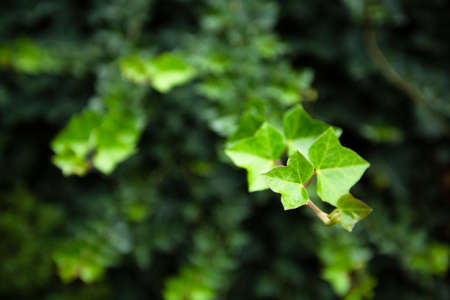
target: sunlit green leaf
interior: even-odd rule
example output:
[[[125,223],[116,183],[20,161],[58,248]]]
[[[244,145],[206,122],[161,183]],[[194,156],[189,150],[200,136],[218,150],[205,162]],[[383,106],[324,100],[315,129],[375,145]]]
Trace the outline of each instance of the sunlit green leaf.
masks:
[[[178,56],[168,53],[166,53],[159,56],[152,60],[149,66],[149,74],[151,79],[151,83],[154,88],[163,93],[167,92],[174,87],[181,84],[185,83],[190,80],[194,77],[196,73],[193,67],[190,66]]]
[[[337,219],[340,223],[346,230],[351,231],[357,222],[358,222],[367,216],[372,210],[371,208],[361,201],[350,194],[346,194],[340,198],[337,202],[337,209],[329,215]]]
[[[289,153],[292,153],[297,150],[301,152],[304,156],[308,156],[308,150],[316,138],[329,128],[330,126],[321,121],[313,120],[299,104],[286,113],[283,118],[283,125],[285,137],[286,137],[289,149]]]
[[[84,175],[88,169],[89,165],[86,159],[89,152],[93,150],[95,146],[94,131],[101,123],[101,116],[93,111],[87,109],[78,115],[74,115],[64,130],[62,130],[52,142],[52,148],[55,153],[52,161],[62,170],[65,175],[73,174]]]
[[[237,129],[234,133],[229,139],[228,141],[231,142],[235,141],[252,136],[258,129],[264,121],[264,120],[261,116],[254,113],[249,112],[245,112],[242,116],[240,120],[239,125]]]
[[[147,57],[143,58],[136,56],[127,57],[120,60],[119,65],[123,76],[128,79],[137,83],[148,83],[160,92],[165,93],[172,89],[174,87],[185,83],[192,79],[196,74],[195,68],[187,64],[181,56],[170,53],[164,53],[156,57],[152,58]]]
[[[91,110],[87,109],[79,115],[75,115],[68,124],[52,142],[52,148],[55,153],[53,161],[63,172],[66,175],[76,174],[82,176],[93,166],[106,174],[111,173],[117,164],[123,161],[135,152],[138,139],[142,130],[143,124],[141,117],[124,111],[112,110],[103,116]]]
[[[329,128],[326,132],[321,135],[311,146],[308,152],[310,160],[316,169],[317,177],[317,192],[322,200],[336,206],[338,198],[349,192],[350,188],[358,181],[369,166],[368,162],[361,158],[358,154],[351,150],[342,146],[337,138],[333,129]]]
[[[304,186],[305,183],[310,179],[313,174],[314,170],[310,162],[299,152],[295,152],[288,160],[287,166],[283,166],[277,167],[265,174],[266,180],[268,185],[273,191],[282,195],[281,199],[284,209],[294,209],[305,204],[308,199],[308,194]]]
[[[225,152],[237,166],[247,169],[248,175],[248,181],[249,191],[254,191],[266,189],[268,186],[262,174],[267,172],[275,166],[275,162],[283,153],[284,149],[283,136],[277,130],[267,123],[264,123],[252,137],[243,139],[228,147]]]
[[[117,113],[112,112],[105,116],[101,124],[95,131],[96,152],[93,161],[95,167],[106,174],[112,173],[116,165],[126,159],[136,151],[136,145],[142,129],[142,124],[140,118],[131,114]]]

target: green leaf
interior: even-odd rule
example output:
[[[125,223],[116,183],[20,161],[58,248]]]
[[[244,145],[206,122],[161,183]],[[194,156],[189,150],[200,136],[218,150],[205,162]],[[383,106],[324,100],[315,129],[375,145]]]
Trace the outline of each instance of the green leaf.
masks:
[[[119,66],[124,77],[139,84],[148,83],[161,93],[165,93],[169,91],[174,87],[185,83],[192,79],[196,74],[195,69],[184,61],[181,56],[170,53],[165,53],[153,58],[142,58],[137,56],[133,56],[122,58],[119,63]]]
[[[342,296],[346,294],[349,290],[351,286],[351,278],[349,274],[350,273],[345,270],[332,268],[325,268],[325,269],[322,274],[322,278],[328,281],[332,285],[335,292],[340,296]]]
[[[264,121],[262,117],[254,113],[250,112],[245,112],[242,116],[240,120],[239,125],[237,129],[234,133],[228,140],[228,142],[232,142],[235,141],[252,136],[258,129]]]
[[[377,279],[374,277],[369,275],[365,275],[362,279],[358,280],[356,284],[352,287],[348,294],[345,296],[344,300],[355,300],[372,299],[374,295],[374,288],[376,287],[377,283]]]
[[[104,118],[101,124],[94,132],[96,148],[96,152],[93,161],[94,166],[105,174],[110,174],[114,169],[116,165],[123,161],[136,152],[136,148],[143,126],[143,121],[141,117],[132,113],[118,112],[110,111]]]
[[[149,82],[149,75],[147,69],[148,64],[150,63],[149,59],[144,59],[137,56],[131,56],[123,58],[119,61],[119,66],[123,77],[124,77],[136,83],[141,84]]]
[[[49,49],[38,44],[26,38],[19,38],[13,43],[11,43],[0,45],[0,68],[3,67],[9,66],[18,72],[22,72],[28,74],[51,73],[56,73],[60,72],[64,64],[62,60]]]
[[[196,73],[193,67],[186,64],[180,57],[170,53],[165,53],[153,59],[149,67],[149,74],[151,78],[151,83],[154,88],[162,93],[166,93],[174,87],[181,84],[185,83],[190,80],[194,77]]]
[[[297,105],[286,113],[283,118],[284,133],[288,143],[289,153],[292,153],[297,150],[301,152],[304,156],[308,156],[308,150],[317,137],[327,130],[330,126],[321,121],[313,120],[301,106]]]
[[[433,242],[424,249],[413,255],[408,265],[412,269],[420,271],[424,273],[429,273],[439,275],[445,275],[448,268],[450,251],[450,247],[449,245],[437,242]]]
[[[262,174],[267,172],[275,166],[275,161],[280,158],[284,151],[284,142],[282,134],[270,125],[268,123],[264,123],[252,137],[243,139],[228,147],[225,152],[236,165],[246,169],[248,173],[248,181],[249,191],[256,191],[266,189],[268,186]]]
[[[355,152],[341,145],[332,128],[328,128],[326,132],[321,135],[311,146],[308,152],[309,158],[316,170],[317,176],[317,192],[322,200],[336,206],[338,198],[349,192],[350,188],[358,181],[370,164],[362,158]]]
[[[216,299],[216,292],[213,287],[209,285],[201,269],[193,267],[184,267],[181,271],[179,275],[175,277],[169,278],[166,282],[163,294],[164,294],[164,299],[169,300],[209,300]]]
[[[136,113],[127,112],[124,108],[120,110],[110,109],[107,114],[101,115],[89,109],[84,110],[82,113],[73,117],[67,126],[52,142],[52,148],[55,153],[53,160],[54,164],[60,168],[64,175],[69,175],[74,174],[82,176],[93,166],[104,173],[109,174],[113,171],[116,165],[135,153],[138,140],[144,125],[143,117]]]
[[[106,261],[104,257],[99,260],[100,253],[97,252],[85,242],[71,240],[54,251],[53,255],[52,255],[58,269],[58,274],[63,281],[67,283],[72,281],[79,277],[82,280],[87,283],[91,283],[101,278],[104,273],[106,265],[102,265],[99,261]]]
[[[265,174],[266,181],[271,190],[282,195],[281,200],[285,210],[294,209],[305,204],[308,199],[308,194],[304,185],[311,177],[314,172],[313,166],[311,164],[301,153],[297,151],[290,157],[286,166],[277,167]]]
[[[361,201],[350,194],[346,194],[340,198],[337,202],[337,209],[333,211],[329,216],[338,220],[342,226],[342,227],[351,232],[356,223],[358,222],[368,215],[372,210],[371,208]]]
[[[64,130],[59,133],[52,143],[52,150],[56,153],[52,161],[62,170],[65,175],[76,174],[81,176],[85,174],[89,167],[86,157],[95,147],[95,142],[93,136],[93,132],[101,124],[101,116],[93,111],[86,109],[80,114],[74,115]]]

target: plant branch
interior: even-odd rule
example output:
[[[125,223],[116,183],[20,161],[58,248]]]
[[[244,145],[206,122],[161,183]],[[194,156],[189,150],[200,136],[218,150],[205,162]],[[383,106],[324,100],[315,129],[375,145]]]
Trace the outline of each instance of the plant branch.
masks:
[[[315,170],[311,177],[310,177],[304,185],[305,188],[307,188],[311,183],[313,179],[316,174],[316,170]]]
[[[316,216],[325,224],[327,225],[331,224],[331,219],[330,219],[328,214],[323,211],[318,207],[309,199],[308,199],[306,203],[306,206],[311,209]]]
[[[419,89],[415,86],[400,76],[400,74],[394,69],[385,56],[379,47],[376,38],[375,33],[372,27],[367,21],[364,32],[365,32],[365,39],[369,54],[372,60],[379,69],[381,73],[385,79],[405,94],[412,100],[417,104],[422,104],[426,106],[428,103],[425,97]]]
[[[448,130],[449,127],[441,115],[431,107],[428,100],[419,88],[401,76],[390,63],[379,46],[376,39],[375,32],[371,23],[370,16],[368,16],[366,11],[366,15],[364,23],[364,34],[366,47],[370,57],[373,62],[379,69],[381,74],[386,80],[403,93],[416,104],[421,105],[428,108],[442,128]]]

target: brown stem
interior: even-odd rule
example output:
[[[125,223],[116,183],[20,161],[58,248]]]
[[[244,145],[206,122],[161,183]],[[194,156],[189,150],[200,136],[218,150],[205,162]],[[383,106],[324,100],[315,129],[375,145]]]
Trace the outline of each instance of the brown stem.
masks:
[[[369,54],[372,60],[377,66],[384,77],[389,82],[409,97],[410,99],[419,104],[427,105],[428,103],[424,96],[418,88],[400,76],[400,74],[394,69],[385,56],[379,47],[376,39],[374,31],[370,25],[366,23],[365,32],[365,39]]]
[[[307,188],[311,183],[313,179],[316,174],[316,171],[314,171],[314,173],[312,175],[307,181],[304,185],[305,188]]]
[[[427,107],[441,127],[447,130],[450,128],[445,121],[441,114],[440,114],[431,107],[429,102],[425,95],[421,91],[420,89],[400,75],[389,62],[383,52],[378,45],[374,30],[369,16],[366,16],[364,27],[364,32],[365,42],[370,58],[379,69],[382,76],[391,84],[402,92],[415,103]]]
[[[331,221],[328,214],[324,212],[318,207],[309,199],[308,199],[306,203],[307,207],[311,209],[316,216],[325,224],[327,225],[331,223]]]

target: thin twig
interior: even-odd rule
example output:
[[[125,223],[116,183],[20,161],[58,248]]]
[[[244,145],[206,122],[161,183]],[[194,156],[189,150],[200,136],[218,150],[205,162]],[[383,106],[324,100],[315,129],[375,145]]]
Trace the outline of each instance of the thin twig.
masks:
[[[373,28],[368,24],[365,27],[365,37],[366,43],[370,57],[380,70],[381,74],[385,77],[385,79],[400,90],[405,94],[412,100],[417,104],[422,104],[426,106],[429,104],[425,97],[419,89],[415,86],[400,76],[400,74],[394,69],[385,56],[379,47],[376,38]]]
[[[306,203],[306,206],[311,209],[316,216],[325,224],[327,225],[331,223],[331,221],[328,214],[324,212],[318,207],[309,199],[308,199]]]
[[[316,171],[314,171],[314,173],[312,175],[307,181],[304,185],[305,188],[307,188],[311,183],[313,179],[316,174]]]
[[[370,20],[370,16],[366,16],[364,24],[364,32],[365,42],[370,57],[375,64],[379,69],[382,76],[395,87],[405,94],[410,99],[416,104],[421,105],[428,108],[433,115],[440,126],[448,132],[449,127],[443,118],[442,115],[435,111],[431,106],[428,100],[419,88],[401,76],[392,66],[378,45],[374,30]]]

